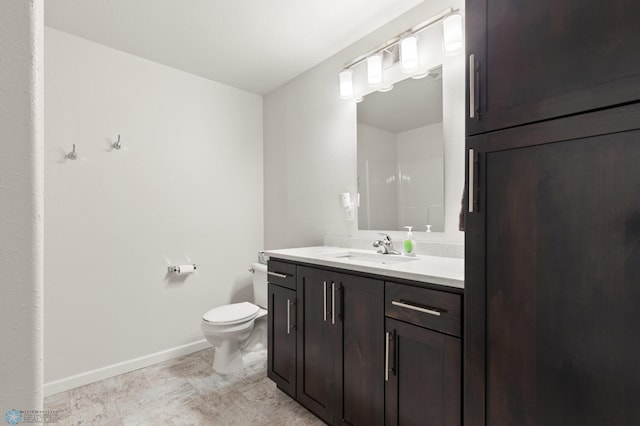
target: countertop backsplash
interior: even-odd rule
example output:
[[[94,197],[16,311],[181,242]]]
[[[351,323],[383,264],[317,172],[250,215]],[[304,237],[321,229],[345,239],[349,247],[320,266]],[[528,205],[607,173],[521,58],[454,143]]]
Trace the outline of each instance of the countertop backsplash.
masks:
[[[416,240],[416,254],[422,255],[457,258],[464,258],[464,244],[460,243],[438,242],[420,240]],[[323,242],[324,246],[329,246],[349,248],[374,250],[373,243],[375,237],[346,236],[342,235],[324,235]],[[392,236],[395,249],[402,250],[403,241]]]

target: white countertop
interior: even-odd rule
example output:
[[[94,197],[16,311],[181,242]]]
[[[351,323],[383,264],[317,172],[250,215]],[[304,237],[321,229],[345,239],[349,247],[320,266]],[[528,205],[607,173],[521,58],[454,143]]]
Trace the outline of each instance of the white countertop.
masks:
[[[381,255],[372,250],[365,250],[339,247],[318,246],[275,250],[266,250],[265,254],[271,257],[317,265],[343,269],[379,275],[447,286],[464,290],[464,259],[420,255],[416,256],[415,260],[405,261],[396,258],[407,256],[391,255]],[[369,256],[373,259],[379,257],[384,260],[397,263],[384,264],[373,261],[360,260],[342,257],[335,257],[349,253],[356,255],[360,253]]]

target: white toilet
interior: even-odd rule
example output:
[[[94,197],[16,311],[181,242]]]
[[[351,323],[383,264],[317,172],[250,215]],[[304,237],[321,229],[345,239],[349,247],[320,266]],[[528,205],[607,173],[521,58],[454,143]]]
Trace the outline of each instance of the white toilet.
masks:
[[[231,373],[258,362],[265,361],[267,356],[267,315],[268,299],[267,266],[259,263],[252,263],[253,287],[255,304],[248,302],[235,303],[218,307],[206,312],[203,316],[201,327],[204,336],[215,348],[213,367],[216,372],[223,374]]]

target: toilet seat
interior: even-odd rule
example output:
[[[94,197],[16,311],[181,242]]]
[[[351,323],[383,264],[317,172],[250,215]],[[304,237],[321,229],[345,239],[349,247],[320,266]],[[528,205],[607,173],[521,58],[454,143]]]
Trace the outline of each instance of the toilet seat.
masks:
[[[208,323],[216,325],[233,325],[249,321],[257,317],[261,310],[258,306],[248,302],[243,302],[221,306],[210,310],[203,315],[203,320]]]

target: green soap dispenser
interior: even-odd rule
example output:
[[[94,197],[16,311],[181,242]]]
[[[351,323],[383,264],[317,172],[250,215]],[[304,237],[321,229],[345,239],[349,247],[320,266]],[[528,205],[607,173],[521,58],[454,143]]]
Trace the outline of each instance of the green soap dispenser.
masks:
[[[413,238],[412,230],[412,226],[405,226],[404,228],[408,229],[407,236],[404,242],[403,246],[404,250],[404,254],[407,256],[415,256],[416,243],[414,239]]]

